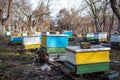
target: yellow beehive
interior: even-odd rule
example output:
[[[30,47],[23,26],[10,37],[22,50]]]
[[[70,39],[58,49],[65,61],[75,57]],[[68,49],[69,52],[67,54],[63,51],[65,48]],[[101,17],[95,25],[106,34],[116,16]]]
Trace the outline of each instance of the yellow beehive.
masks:
[[[22,42],[24,46],[24,49],[33,49],[40,48],[41,41],[40,43],[40,37],[38,36],[24,36],[23,38],[23,42]]]
[[[110,62],[109,53],[109,48],[93,48],[95,49],[91,48],[93,49],[79,49],[79,50],[75,52],[71,50],[70,52],[67,48],[67,61],[68,61],[73,64],[75,65],[88,64],[98,63],[105,62]],[[74,49],[74,47],[69,48],[72,49]],[[77,49],[76,47],[75,49]]]

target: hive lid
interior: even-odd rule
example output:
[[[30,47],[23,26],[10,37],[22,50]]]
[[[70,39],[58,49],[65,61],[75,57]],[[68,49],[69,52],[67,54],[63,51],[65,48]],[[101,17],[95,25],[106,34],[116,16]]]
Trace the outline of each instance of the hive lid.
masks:
[[[76,52],[86,52],[93,51],[97,51],[110,50],[111,48],[110,47],[106,47],[99,45],[91,45],[91,48],[89,49],[81,49],[81,47],[79,46],[70,46],[66,48],[66,50]]]
[[[59,34],[46,34],[48,35],[45,34],[43,35],[50,36],[67,36],[69,35]]]

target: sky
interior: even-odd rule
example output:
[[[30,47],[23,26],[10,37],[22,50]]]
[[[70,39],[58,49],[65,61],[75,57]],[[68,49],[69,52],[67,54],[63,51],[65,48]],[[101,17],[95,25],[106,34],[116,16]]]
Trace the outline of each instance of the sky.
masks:
[[[51,0],[51,5],[52,3],[51,10],[51,16],[54,16],[52,17],[56,16],[60,9],[64,8],[68,9],[73,8],[78,8],[82,2],[82,0]],[[33,11],[37,6],[39,2],[39,0],[29,0],[32,2],[29,2],[33,5],[32,6]]]

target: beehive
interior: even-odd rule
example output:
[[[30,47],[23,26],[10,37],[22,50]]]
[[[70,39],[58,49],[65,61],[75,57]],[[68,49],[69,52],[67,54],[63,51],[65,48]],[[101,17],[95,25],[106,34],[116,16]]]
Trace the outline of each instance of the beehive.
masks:
[[[83,38],[87,41],[94,41],[94,33],[83,33]]]
[[[14,43],[21,43],[22,45],[22,37],[20,36],[11,36],[11,42]]]
[[[63,35],[59,34],[61,35],[53,34],[49,34],[51,35],[42,35],[42,45],[43,47],[52,48],[64,48],[68,46],[68,40],[67,35]]]
[[[53,31],[47,32],[48,31],[42,33],[46,35],[53,34],[60,34],[60,32],[58,31]]]
[[[67,35],[55,34],[50,34],[48,35],[42,35],[42,47],[41,47],[44,52],[49,53],[61,53],[64,52],[62,53],[66,52],[65,49],[68,45],[68,36]]]
[[[63,31],[62,34],[68,35],[68,38],[72,38],[72,31]]]
[[[22,36],[28,36],[28,35],[27,31],[26,33],[22,33]]]
[[[12,36],[11,35],[11,32],[5,32],[5,36],[8,37]]]
[[[101,33],[96,32],[95,34],[94,32],[94,37],[96,42],[106,42],[107,40],[107,33],[105,32],[99,32]]]
[[[27,37],[23,37],[23,42],[22,42],[24,46],[25,49],[33,49],[40,48],[40,44],[41,44],[40,40],[40,36],[25,36]]]
[[[118,45],[120,42],[120,35],[118,34],[111,34],[110,39],[111,45],[114,46],[118,46]]]
[[[91,48],[89,49],[81,49],[80,46],[71,46],[73,47],[68,47],[66,48],[67,52],[67,66],[70,70],[76,74],[80,74],[87,73],[96,72],[105,71],[109,70],[110,66],[108,65],[110,65],[109,52],[110,48],[106,47],[99,46],[95,47],[97,46],[91,46]]]

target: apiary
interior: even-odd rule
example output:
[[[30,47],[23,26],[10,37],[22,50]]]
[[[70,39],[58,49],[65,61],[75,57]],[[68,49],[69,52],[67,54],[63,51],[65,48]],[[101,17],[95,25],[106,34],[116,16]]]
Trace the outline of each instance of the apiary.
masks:
[[[79,46],[74,46],[68,47],[66,48],[67,52],[67,56],[66,57],[67,63],[65,64],[68,69],[70,69],[73,73],[78,74],[90,73],[94,72],[107,71],[110,69],[110,61],[109,54],[110,48],[108,47],[98,46],[94,46],[92,45],[90,49],[83,49]]]
[[[27,37],[23,37],[23,42],[22,42],[24,46],[25,49],[33,49],[40,48],[40,44],[41,44],[40,40],[40,36],[25,36]]]

